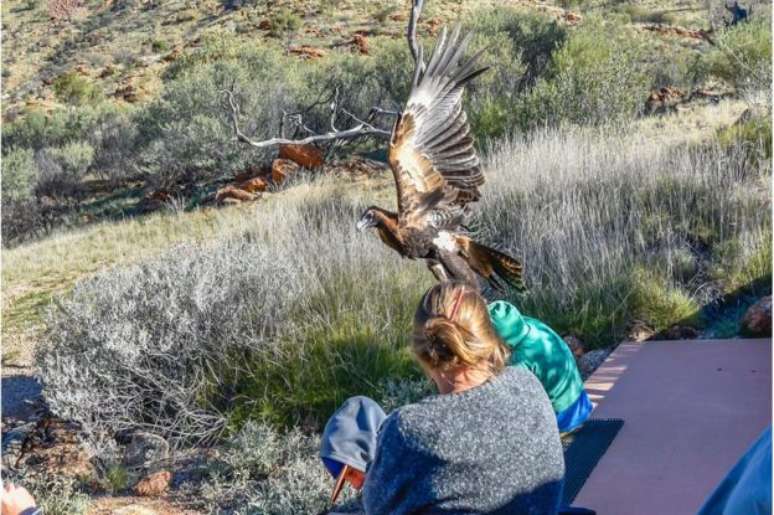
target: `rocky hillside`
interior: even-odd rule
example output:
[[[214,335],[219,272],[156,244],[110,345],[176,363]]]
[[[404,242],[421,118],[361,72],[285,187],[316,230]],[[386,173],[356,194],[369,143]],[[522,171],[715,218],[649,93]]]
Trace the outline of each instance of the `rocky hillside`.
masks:
[[[199,45],[203,36],[214,31],[226,31],[246,40],[268,39],[282,42],[288,53],[299,59],[314,58],[330,52],[368,53],[368,39],[375,36],[403,37],[408,11],[407,2],[308,0],[304,1],[198,0],[47,0],[18,0],[3,2],[3,117],[7,120],[34,109],[49,110],[67,103],[67,75],[74,74],[83,77],[96,95],[103,95],[117,102],[144,102],[157,95],[161,87],[161,77],[169,64]],[[587,13],[619,14],[653,35],[653,45],[701,46],[701,37],[697,30],[710,28],[710,17],[704,1],[696,0],[668,3],[651,0],[640,2],[618,2],[612,7],[606,2],[555,2],[488,0],[462,2],[454,0],[429,0],[419,30],[432,34],[443,24],[453,19],[463,19],[472,11],[488,5],[507,5],[547,14],[563,23],[575,24]]]

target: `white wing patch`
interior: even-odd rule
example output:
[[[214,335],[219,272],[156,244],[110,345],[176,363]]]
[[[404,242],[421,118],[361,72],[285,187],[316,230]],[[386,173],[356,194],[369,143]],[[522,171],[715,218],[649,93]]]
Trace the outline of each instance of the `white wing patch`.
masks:
[[[432,241],[438,248],[452,252],[456,252],[460,249],[455,238],[450,232],[446,231],[440,231],[437,237]]]

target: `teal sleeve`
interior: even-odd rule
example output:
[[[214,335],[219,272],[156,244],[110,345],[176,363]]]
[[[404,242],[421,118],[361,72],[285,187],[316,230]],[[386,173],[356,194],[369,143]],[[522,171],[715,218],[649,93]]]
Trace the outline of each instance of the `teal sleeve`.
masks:
[[[493,327],[505,344],[512,348],[523,338],[526,327],[522,315],[516,307],[508,302],[504,301],[495,301],[488,306],[490,318]]]

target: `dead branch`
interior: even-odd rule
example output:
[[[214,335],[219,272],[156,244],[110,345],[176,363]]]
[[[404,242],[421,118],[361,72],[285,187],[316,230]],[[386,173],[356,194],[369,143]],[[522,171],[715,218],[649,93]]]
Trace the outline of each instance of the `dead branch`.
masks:
[[[417,42],[416,33],[416,26],[424,4],[424,0],[413,0],[412,7],[407,32],[408,45],[415,63],[415,68],[412,82],[412,86],[416,87],[421,76],[424,72],[425,68],[423,57],[423,48],[421,43]]]
[[[289,139],[282,137],[276,137],[260,141],[256,141],[251,139],[240,130],[239,123],[240,109],[235,99],[233,90],[225,90],[226,95],[230,106],[233,129],[237,140],[257,148],[266,148],[277,145],[286,144],[307,144],[352,139],[369,136],[389,137],[391,132],[377,127],[367,122],[350,115],[359,123],[351,128],[343,130],[337,130],[333,125],[333,115],[331,121],[332,130],[322,134],[317,134],[303,123],[300,114],[290,115],[285,118],[295,119],[299,126],[312,135],[299,139]],[[378,110],[382,113],[391,113],[387,111]]]

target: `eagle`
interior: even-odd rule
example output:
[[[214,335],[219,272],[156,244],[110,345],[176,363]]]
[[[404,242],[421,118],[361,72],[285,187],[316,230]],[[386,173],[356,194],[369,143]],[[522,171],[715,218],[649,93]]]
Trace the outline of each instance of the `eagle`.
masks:
[[[430,270],[439,281],[460,281],[478,287],[477,274],[498,290],[504,290],[507,285],[518,290],[524,290],[521,263],[510,256],[475,241],[468,234],[465,224],[469,217],[469,204],[480,199],[479,187],[485,182],[466,114],[462,107],[462,99],[465,85],[489,68],[475,66],[483,50],[464,61],[463,55],[471,39],[470,33],[461,39],[458,25],[448,37],[445,27],[424,70],[419,69],[404,110],[397,117],[391,133],[388,152],[388,162],[395,179],[398,213],[375,206],[368,207],[357,222],[357,230],[375,228],[383,242],[406,258],[425,260]]]

